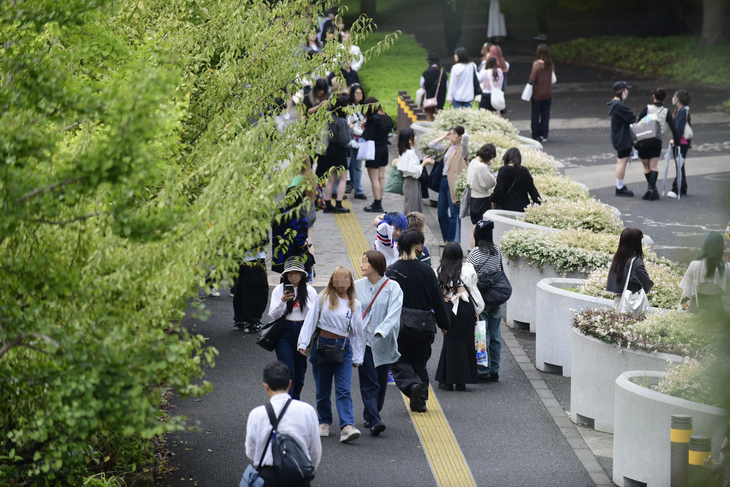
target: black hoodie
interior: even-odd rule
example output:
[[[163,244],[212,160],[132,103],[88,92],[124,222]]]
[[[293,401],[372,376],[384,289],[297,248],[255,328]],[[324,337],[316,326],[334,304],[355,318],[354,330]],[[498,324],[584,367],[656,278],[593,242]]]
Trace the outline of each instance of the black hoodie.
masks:
[[[613,99],[607,103],[611,117],[611,141],[614,148],[619,151],[631,148],[633,144],[629,125],[636,122],[636,115],[621,101]]]

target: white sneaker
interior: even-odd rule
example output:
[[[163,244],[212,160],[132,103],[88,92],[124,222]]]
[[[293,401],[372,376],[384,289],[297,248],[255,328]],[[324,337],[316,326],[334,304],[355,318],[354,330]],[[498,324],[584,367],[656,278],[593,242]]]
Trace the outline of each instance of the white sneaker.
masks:
[[[320,437],[328,437],[330,434],[330,426],[331,425],[323,423],[319,425],[319,431]]]
[[[351,425],[346,425],[341,431],[340,442],[349,442],[354,440],[360,437],[361,433],[358,429]]]
[[[670,191],[667,193],[667,197],[672,198],[676,198],[678,197],[676,193],[672,191]]]
[[[211,287],[210,290],[209,295],[213,297],[220,297],[220,293],[213,287]]]

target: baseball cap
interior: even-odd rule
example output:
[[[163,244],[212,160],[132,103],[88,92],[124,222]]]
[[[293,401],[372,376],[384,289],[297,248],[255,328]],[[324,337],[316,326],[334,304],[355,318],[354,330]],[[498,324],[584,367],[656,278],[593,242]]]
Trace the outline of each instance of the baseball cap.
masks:
[[[439,57],[438,53],[434,51],[431,51],[428,56],[427,60],[431,62],[438,62],[440,58]]]
[[[619,81],[613,84],[613,91],[617,91],[625,89],[629,89],[633,87],[629,85],[624,81]]]

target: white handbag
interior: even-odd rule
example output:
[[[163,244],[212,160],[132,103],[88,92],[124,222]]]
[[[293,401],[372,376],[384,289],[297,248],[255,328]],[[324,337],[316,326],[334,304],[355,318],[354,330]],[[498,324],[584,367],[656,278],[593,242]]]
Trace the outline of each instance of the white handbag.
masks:
[[[616,311],[629,314],[635,318],[649,310],[650,306],[644,289],[642,288],[637,292],[633,293],[627,289],[630,280],[633,263],[636,258],[633,258],[631,262],[628,273],[626,277],[626,281],[623,292],[616,306]]]
[[[357,160],[361,160],[370,161],[375,159],[375,142],[371,140],[360,139],[358,142],[359,146],[358,152],[356,158]]]
[[[491,73],[489,73],[490,69],[487,76],[489,82],[491,87],[490,102],[493,108],[498,111],[504,110],[506,106],[506,100],[505,102],[504,92],[500,89],[494,86],[493,82],[493,78]]]
[[[682,135],[684,139],[688,141],[692,139],[694,134],[693,135],[693,130],[690,125],[688,121],[685,123],[685,127]],[[689,107],[685,107],[687,108],[687,121],[688,119]],[[678,143],[677,146],[679,145]]]
[[[552,73],[551,80],[551,84],[555,84],[557,81],[557,79],[554,70]]]
[[[528,82],[525,87],[522,93],[521,98],[523,101],[530,102],[532,98],[533,92],[533,84],[529,82]]]

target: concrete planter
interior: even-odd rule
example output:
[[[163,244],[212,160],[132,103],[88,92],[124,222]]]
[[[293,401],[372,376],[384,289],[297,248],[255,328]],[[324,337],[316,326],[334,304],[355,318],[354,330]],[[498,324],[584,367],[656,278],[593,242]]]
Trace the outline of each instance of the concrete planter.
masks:
[[[676,355],[661,353],[650,353],[642,351],[625,349],[582,334],[574,327],[572,336],[571,387],[571,399],[570,416],[572,421],[578,423],[593,423],[593,428],[598,431],[614,433],[614,383],[621,374],[630,371],[650,371],[665,372],[669,362],[682,363],[682,357]]]
[[[555,270],[552,266],[547,265],[541,270],[534,266],[528,264],[523,260],[518,258],[514,261],[507,261],[505,265],[505,271],[513,289],[512,298],[507,304],[506,322],[508,326],[517,327],[526,327],[529,323],[529,328],[532,333],[536,331],[537,284],[544,279],[565,277],[576,279],[585,279],[587,275],[581,272],[573,271],[564,275]]]
[[[694,434],[712,437],[712,454],[717,460],[722,441],[725,437],[728,411],[723,409],[669,396],[631,382],[632,377],[642,381],[647,380],[649,384],[656,384],[664,374],[660,372],[629,371],[622,374],[615,380],[615,412],[613,477],[614,483],[620,486],[638,485],[642,483],[650,487],[661,487],[670,485],[670,434],[671,416],[676,413],[692,416]]]
[[[562,371],[562,376],[571,377],[571,348],[573,316],[573,312],[596,308],[609,309],[614,305],[612,300],[590,296],[566,290],[583,286],[586,281],[582,279],[554,278],[547,278],[538,282],[536,293],[535,322],[536,342],[536,366],[539,370],[556,373]]]
[[[524,222],[524,213],[512,211],[492,209],[484,213],[483,218],[494,221],[493,238],[494,243],[499,246],[502,235],[510,230],[514,228],[529,229],[538,229],[546,231],[556,232],[560,230],[554,228],[542,226]]]

